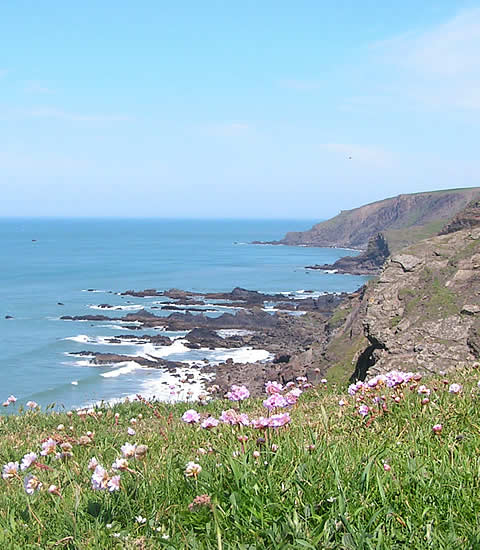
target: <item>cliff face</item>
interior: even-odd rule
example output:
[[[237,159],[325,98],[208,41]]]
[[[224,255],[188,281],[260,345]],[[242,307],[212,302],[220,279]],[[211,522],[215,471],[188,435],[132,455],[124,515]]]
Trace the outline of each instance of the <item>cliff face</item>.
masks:
[[[480,226],[446,234],[422,241],[392,256],[386,263],[378,281],[365,297],[365,312],[363,316],[364,331],[368,344],[357,357],[355,377],[364,378],[368,370],[369,375],[394,369],[434,372],[446,371],[478,359],[480,355]]]
[[[402,195],[369,204],[352,210],[344,211],[332,219],[317,224],[306,232],[290,232],[276,244],[355,248],[365,250],[370,239],[380,232],[384,235],[392,252],[414,242],[434,235],[471,201],[480,197],[480,187],[476,188],[459,189]]]

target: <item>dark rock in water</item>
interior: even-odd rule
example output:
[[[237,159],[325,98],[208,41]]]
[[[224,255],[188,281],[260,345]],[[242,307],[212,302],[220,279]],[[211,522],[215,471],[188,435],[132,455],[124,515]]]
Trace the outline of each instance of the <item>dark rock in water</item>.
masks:
[[[339,259],[333,264],[328,264],[312,266],[307,266],[308,269],[333,270],[338,273],[345,273],[357,275],[370,275],[378,273],[380,269],[390,254],[388,244],[383,234],[379,233],[370,239],[367,250],[357,256],[347,256]]]
[[[162,296],[163,294],[164,293],[160,293],[155,289],[146,289],[142,291],[128,290],[119,294],[122,296],[148,297]]]
[[[64,303],[60,302],[57,302],[57,305],[62,306],[64,306]]]
[[[13,319],[13,316],[9,315],[5,315],[5,319]]]
[[[165,368],[169,370],[173,370],[179,367],[186,367],[181,363],[179,363],[149,356],[150,358],[109,353],[83,351],[79,352],[74,352],[74,355],[84,356],[92,358],[92,365],[100,365],[121,363],[128,362],[134,362],[142,366],[157,368]]]
[[[101,304],[100,304],[96,307],[103,309],[111,309],[115,307],[107,303],[103,303]]]
[[[137,320],[150,319],[161,320],[162,318],[157,316],[154,314],[144,309],[142,309],[136,312],[127,314],[127,315],[122,319],[127,321],[130,320]]]
[[[212,349],[223,347],[225,347],[225,340],[219,336],[215,330],[202,327],[204,328],[196,328],[191,331],[187,334],[185,338],[189,343],[184,344],[191,349],[199,349],[202,347],[206,347]]]
[[[87,291],[90,292],[95,292],[96,289],[89,288]]]
[[[113,319],[104,315],[95,315],[73,316],[67,316],[69,315],[60,317],[61,320],[82,321],[99,321],[120,320],[118,319]]]

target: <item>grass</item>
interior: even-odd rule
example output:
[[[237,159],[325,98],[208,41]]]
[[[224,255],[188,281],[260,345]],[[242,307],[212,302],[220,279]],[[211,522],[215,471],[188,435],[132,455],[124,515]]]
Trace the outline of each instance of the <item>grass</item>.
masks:
[[[33,451],[39,454],[41,442],[52,436],[57,442],[71,442],[73,456],[60,461],[51,456],[38,458],[38,465],[7,480],[0,480],[0,548],[137,549],[348,549],[355,550],[480,548],[480,527],[477,516],[480,505],[480,389],[476,388],[480,372],[473,367],[450,375],[447,383],[436,377],[393,389],[384,387],[362,394],[360,402],[332,386],[307,389],[290,412],[292,420],[287,427],[263,430],[221,424],[209,431],[181,421],[181,415],[194,405],[202,416],[218,415],[233,404],[219,399],[205,405],[146,403],[140,401],[92,410],[85,416],[52,412],[24,412],[0,418],[0,462],[20,461],[25,453]],[[94,456],[109,470],[125,442],[149,445],[145,457],[129,460],[129,471],[121,472],[121,490],[114,492],[92,490],[88,462]],[[40,479],[44,487],[32,495],[25,494],[22,477],[30,471]],[[241,410],[254,417],[266,413],[259,399],[242,401]],[[185,464],[192,460],[203,467],[197,477],[185,477]],[[417,385],[424,384],[431,390],[430,403],[422,405]],[[210,504],[188,507],[198,495],[208,495]],[[449,382],[461,383],[464,389],[457,395],[448,392]],[[371,407],[365,419],[357,413],[360,403]],[[385,410],[372,399],[385,394]],[[51,484],[58,486],[61,497],[46,490]],[[432,425],[442,423],[442,433],[434,434]],[[136,435],[127,435],[128,426],[135,428]],[[338,402],[342,397],[346,403],[342,408]]]

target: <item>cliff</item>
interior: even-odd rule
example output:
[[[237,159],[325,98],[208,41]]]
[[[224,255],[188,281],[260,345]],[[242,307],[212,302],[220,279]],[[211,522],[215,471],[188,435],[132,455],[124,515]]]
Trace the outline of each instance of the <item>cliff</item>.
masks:
[[[317,224],[307,231],[301,232],[290,232],[281,240],[273,244],[298,245],[321,247],[340,247],[366,250],[369,239],[382,232],[392,252],[417,241],[434,235],[471,201],[480,198],[480,187],[475,188],[457,189],[409,194],[405,194],[379,201],[351,210],[343,211],[333,218]]]
[[[373,280],[338,307],[329,321],[328,340],[318,352],[317,358],[329,369],[330,378],[341,380],[352,374],[352,379],[358,379],[395,369],[437,373],[451,370],[480,359],[480,200],[469,203],[437,236],[419,242],[393,254],[386,262],[377,280]]]

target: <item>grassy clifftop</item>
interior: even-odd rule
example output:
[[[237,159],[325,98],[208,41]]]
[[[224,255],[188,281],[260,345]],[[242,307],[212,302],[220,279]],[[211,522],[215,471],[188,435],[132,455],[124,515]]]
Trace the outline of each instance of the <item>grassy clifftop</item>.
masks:
[[[206,405],[147,403],[140,401],[108,408],[99,407],[83,413],[46,414],[36,410],[0,418],[0,466],[4,464],[0,481],[0,547],[3,549],[44,548],[95,549],[334,549],[369,550],[479,548],[480,528],[476,516],[480,505],[479,367],[473,364],[446,379],[391,375],[365,385],[357,384],[346,394],[326,383],[311,389],[302,380],[295,387],[303,391],[295,405],[270,411],[270,420],[275,413],[278,427],[261,427],[260,416],[269,416],[260,399],[232,402],[217,399]],[[202,422],[210,416],[227,420],[207,429]],[[200,419],[192,411],[181,420],[186,410],[195,407]]]
[[[343,211],[335,217],[315,225],[309,231],[288,233],[279,243],[293,245],[349,247],[361,249],[366,249],[369,239],[381,231],[384,235],[392,252],[419,240],[427,238],[435,234],[472,200],[480,196],[480,187],[405,194],[372,203],[352,210]]]

